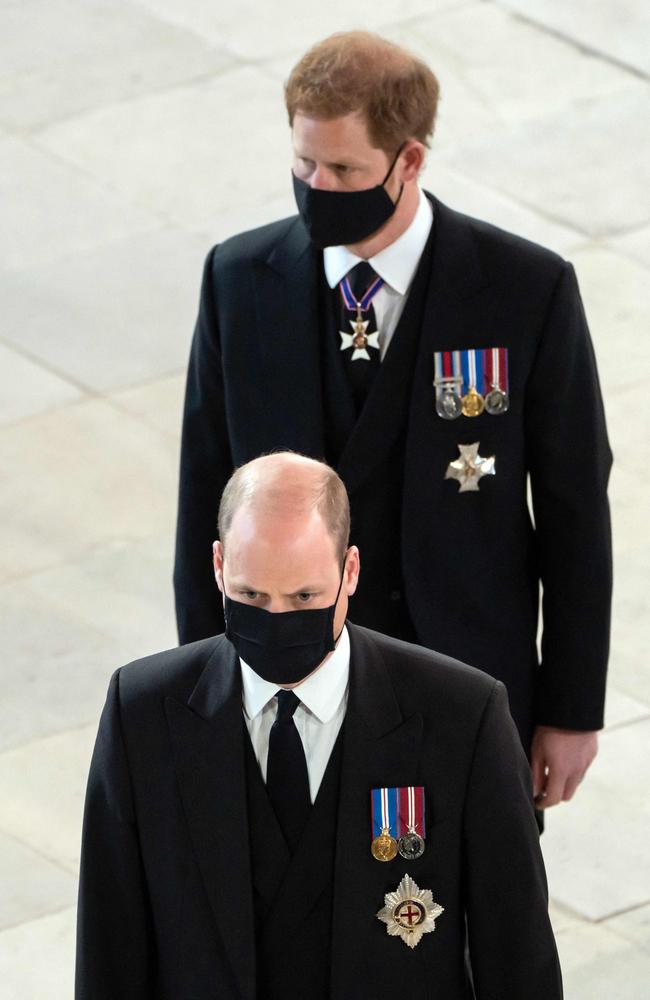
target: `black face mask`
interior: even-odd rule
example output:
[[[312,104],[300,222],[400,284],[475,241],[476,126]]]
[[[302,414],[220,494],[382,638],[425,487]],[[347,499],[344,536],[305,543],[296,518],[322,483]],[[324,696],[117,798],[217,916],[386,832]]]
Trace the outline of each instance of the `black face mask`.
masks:
[[[315,670],[336,644],[333,633],[334,615],[343,580],[343,572],[334,604],[328,607],[285,612],[269,612],[261,608],[232,600],[226,595],[224,600],[225,634],[240,656],[260,677],[278,686],[297,684]]]
[[[392,201],[384,186],[393,170],[401,151],[400,147],[382,183],[373,187],[357,191],[333,191],[312,188],[304,181],[292,174],[294,193],[299,212],[313,243],[321,249],[327,246],[350,245],[360,242],[380,229],[393,214],[400,200],[403,189],[402,185],[396,202]]]

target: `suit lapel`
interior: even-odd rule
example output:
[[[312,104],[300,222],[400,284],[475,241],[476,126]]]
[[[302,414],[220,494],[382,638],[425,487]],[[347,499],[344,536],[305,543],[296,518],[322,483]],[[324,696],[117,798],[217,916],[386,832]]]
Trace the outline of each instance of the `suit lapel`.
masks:
[[[288,448],[316,457],[323,457],[324,442],[318,307],[319,258],[300,221],[296,220],[283,240],[275,246],[267,259],[255,261],[254,280],[259,353],[261,358],[259,391],[265,398],[265,426],[257,428],[259,452]]]
[[[242,712],[241,681],[234,652],[224,637],[218,637],[216,646],[187,704],[172,698],[166,698],[165,706],[179,786],[196,858],[216,921],[242,995],[247,1000],[253,1000],[255,993],[255,942],[251,883],[244,752],[244,724]]]
[[[370,792],[373,787],[399,787],[415,783],[418,774],[423,730],[422,716],[417,712],[406,718],[402,715],[383,659],[369,633],[349,625],[351,642],[350,694],[346,716],[340,791],[335,869],[332,934],[332,994],[337,1000],[355,995],[355,980],[360,974],[361,954],[376,967],[386,965],[386,983],[394,977],[394,952],[386,948],[384,936],[376,933],[374,913],[382,906],[387,874],[385,866],[373,859],[370,852],[371,833]],[[352,955],[358,955],[358,961],[351,960]]]

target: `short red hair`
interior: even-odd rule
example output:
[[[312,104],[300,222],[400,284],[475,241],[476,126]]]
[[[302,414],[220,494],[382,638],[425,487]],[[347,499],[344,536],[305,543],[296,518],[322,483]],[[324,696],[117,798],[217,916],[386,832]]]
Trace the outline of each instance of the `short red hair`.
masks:
[[[406,50],[372,33],[359,31],[335,34],[316,44],[300,60],[292,71],[285,87],[285,101],[291,126],[297,112],[314,118],[331,119],[359,111],[365,119],[371,143],[391,155],[409,139],[416,139],[428,146],[434,127],[439,96],[439,84],[434,74],[422,61]]]

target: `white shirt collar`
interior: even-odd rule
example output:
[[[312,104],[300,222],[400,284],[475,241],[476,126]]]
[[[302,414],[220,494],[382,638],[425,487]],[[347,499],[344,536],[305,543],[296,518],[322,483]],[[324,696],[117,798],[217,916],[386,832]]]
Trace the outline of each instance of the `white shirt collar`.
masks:
[[[378,275],[392,288],[401,295],[405,295],[413,278],[430,232],[433,221],[433,207],[419,187],[419,204],[411,224],[396,240],[368,261]],[[324,268],[328,285],[333,289],[351,269],[362,260],[345,246],[334,246],[324,248]]]
[[[337,645],[330,657],[324,665],[299,685],[293,689],[304,705],[323,723],[329,722],[334,716],[346,693],[349,676],[350,644],[347,628],[344,627]],[[242,680],[244,709],[249,719],[253,719],[268,703],[278,691],[278,686],[262,678],[247,664],[240,658]]]

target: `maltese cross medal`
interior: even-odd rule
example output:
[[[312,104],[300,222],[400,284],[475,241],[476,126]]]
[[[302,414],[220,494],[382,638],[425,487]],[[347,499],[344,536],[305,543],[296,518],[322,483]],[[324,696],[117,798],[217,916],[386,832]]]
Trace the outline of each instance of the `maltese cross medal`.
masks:
[[[353,351],[351,358],[352,361],[360,359],[370,360],[370,355],[367,348],[372,348],[379,351],[380,347],[379,340],[379,332],[367,333],[367,328],[370,321],[357,318],[349,320],[354,333],[347,333],[343,331],[339,331],[342,343],[340,349],[342,351],[352,347]]]
[[[478,453],[480,441],[467,445],[457,445],[461,457],[450,462],[445,473],[445,479],[455,479],[460,483],[458,492],[473,491],[479,491],[479,480],[486,475],[495,475],[495,456],[484,458]]]

